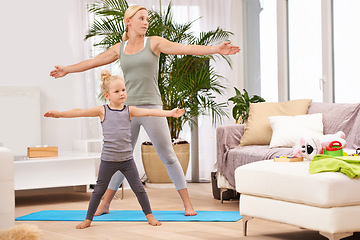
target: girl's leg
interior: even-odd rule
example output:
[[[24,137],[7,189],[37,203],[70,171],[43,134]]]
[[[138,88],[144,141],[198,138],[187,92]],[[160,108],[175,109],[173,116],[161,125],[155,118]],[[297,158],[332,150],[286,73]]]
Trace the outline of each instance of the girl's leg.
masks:
[[[103,199],[96,212],[95,211],[95,216],[98,216],[107,213],[109,213],[109,210],[110,204],[120,186],[124,179],[124,175],[119,171],[117,171],[112,177],[110,181],[109,185],[106,191]],[[131,138],[133,150],[136,143],[138,136],[140,128],[140,126],[136,121],[132,121],[131,126]]]
[[[147,194],[141,181],[138,172],[137,168],[133,159],[128,161],[122,162],[121,171],[125,176],[131,188],[135,194],[142,208],[142,210],[146,216],[149,224],[154,226],[158,226],[162,224],[154,218],[152,214],[152,212]]]
[[[151,140],[154,147],[157,153],[164,164],[166,168],[170,178],[174,184],[184,204],[185,210],[185,215],[195,215],[197,214],[192,205],[188,193],[185,178],[183,171],[175,153],[172,146],[170,133],[168,127],[167,121],[165,117],[141,117],[137,118],[133,118],[137,121],[141,121],[141,125],[143,126]],[[156,106],[156,108],[161,108],[160,106]],[[150,106],[144,106],[148,108]]]
[[[82,229],[90,226],[91,222],[93,219],[94,214],[100,202],[101,198],[105,192],[110,180],[112,175],[118,170],[118,162],[113,162],[101,161],[100,165],[99,170],[98,178],[93,192],[91,196],[85,221],[78,225],[77,226],[78,229]]]

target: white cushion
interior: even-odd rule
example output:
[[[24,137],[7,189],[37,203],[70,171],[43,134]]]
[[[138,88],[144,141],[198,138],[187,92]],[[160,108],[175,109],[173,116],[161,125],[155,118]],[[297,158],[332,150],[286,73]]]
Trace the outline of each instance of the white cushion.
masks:
[[[266,160],[255,162],[238,167],[235,171],[236,190],[240,193],[256,196],[270,198],[321,207],[334,207],[360,205],[360,179],[351,179],[343,173],[337,172],[326,172],[314,174],[309,173],[309,161],[288,163],[286,162],[275,162],[272,160]]]
[[[293,147],[298,140],[302,137],[317,137],[323,135],[323,130],[322,113],[315,114],[310,114],[294,116],[272,116],[268,117],[272,131],[273,131],[272,136],[270,143],[269,148],[282,147]]]

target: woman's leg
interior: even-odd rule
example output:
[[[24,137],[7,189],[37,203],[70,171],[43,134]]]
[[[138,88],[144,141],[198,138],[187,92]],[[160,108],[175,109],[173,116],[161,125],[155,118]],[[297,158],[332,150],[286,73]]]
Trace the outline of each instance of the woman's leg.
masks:
[[[110,204],[120,186],[124,179],[124,175],[119,171],[117,171],[112,177],[110,181],[109,185],[106,191],[103,199],[96,212],[95,211],[95,216],[98,216],[107,213],[109,213]],[[137,121],[132,121],[131,126],[131,137],[132,145],[133,149],[134,149],[138,136],[140,128],[140,125],[135,122]]]
[[[195,215],[197,214],[192,205],[188,194],[185,177],[183,171],[175,153],[172,146],[170,133],[168,127],[167,121],[165,117],[141,117],[137,118],[133,118],[137,121],[141,121],[141,125],[143,126],[151,140],[154,147],[157,153],[164,164],[166,168],[170,178],[174,184],[184,204],[185,210],[185,215]],[[161,108],[159,105],[157,108]]]

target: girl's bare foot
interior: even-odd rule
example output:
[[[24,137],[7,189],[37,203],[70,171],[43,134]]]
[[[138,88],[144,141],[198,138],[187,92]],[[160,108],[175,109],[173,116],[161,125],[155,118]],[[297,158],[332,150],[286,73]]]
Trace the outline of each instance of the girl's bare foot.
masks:
[[[76,226],[76,229],[84,229],[88,227],[90,227],[92,221],[91,220],[85,219],[84,221]]]
[[[153,226],[160,226],[161,224],[161,222],[160,222],[154,218],[152,214],[147,214],[146,217],[149,224]]]
[[[99,216],[103,214],[108,214],[109,212],[109,206],[108,204],[104,204],[103,201],[98,207],[94,215],[95,216]]]

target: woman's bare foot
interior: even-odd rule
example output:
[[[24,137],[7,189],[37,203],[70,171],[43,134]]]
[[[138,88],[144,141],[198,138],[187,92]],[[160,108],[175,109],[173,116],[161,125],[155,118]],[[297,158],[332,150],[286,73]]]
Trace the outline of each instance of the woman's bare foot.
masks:
[[[85,219],[84,221],[76,226],[76,229],[84,229],[88,227],[90,227],[92,221],[91,220]]]
[[[100,215],[109,213],[109,210],[110,204],[116,193],[116,191],[109,189],[107,189],[104,195],[103,199],[101,203],[98,207],[94,215],[95,216],[100,216]]]
[[[160,226],[161,224],[161,222],[160,222],[154,218],[152,214],[147,214],[146,217],[149,224],[153,226]]]
[[[193,208],[191,204],[189,205],[191,206],[185,206],[185,216],[193,216],[197,215],[197,213]]]
[[[179,195],[180,195],[184,205],[185,211],[185,216],[193,216],[197,215],[197,213],[194,209],[190,200],[188,193],[187,188],[179,190],[178,191]]]
[[[103,201],[98,207],[94,215],[95,216],[99,216],[103,214],[108,214],[109,212],[109,206],[110,206],[109,204],[105,204]]]

